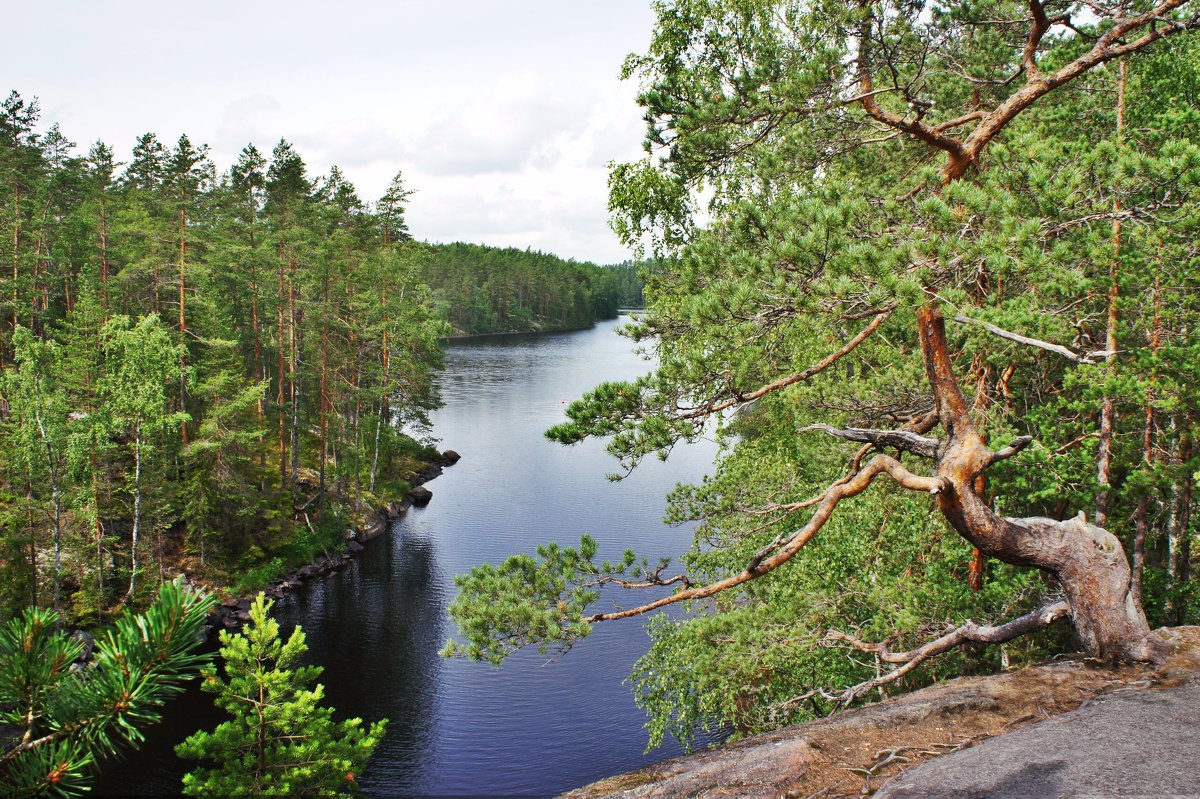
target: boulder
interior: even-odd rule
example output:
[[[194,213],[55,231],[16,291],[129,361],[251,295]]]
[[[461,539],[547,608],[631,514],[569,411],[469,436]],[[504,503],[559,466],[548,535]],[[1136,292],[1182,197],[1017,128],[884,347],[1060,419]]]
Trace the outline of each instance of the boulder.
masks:
[[[82,630],[76,630],[69,636],[81,642],[83,646],[82,650],[75,662],[83,664],[89,662],[91,659],[95,644],[93,636]]]
[[[426,465],[410,482],[415,486],[417,486],[434,479],[442,474],[443,470],[440,465],[431,463]]]
[[[441,463],[445,466],[450,466],[456,464],[461,458],[460,454],[453,450],[445,450],[441,455]]]
[[[387,522],[385,514],[376,514],[371,516],[360,532],[358,536],[359,541],[366,541],[377,537],[387,530]]]
[[[430,490],[421,486],[413,488],[410,492],[409,496],[414,506],[422,507],[428,504],[432,498],[433,494]]]
[[[361,553],[364,549],[363,545],[356,541],[348,541],[347,544],[347,550],[351,553],[356,554]]]

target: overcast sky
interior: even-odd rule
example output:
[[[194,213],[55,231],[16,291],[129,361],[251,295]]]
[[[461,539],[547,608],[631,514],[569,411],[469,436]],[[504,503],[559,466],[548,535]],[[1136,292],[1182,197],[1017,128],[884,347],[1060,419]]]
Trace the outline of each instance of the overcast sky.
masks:
[[[646,50],[653,18],[649,0],[348,0],[336,4],[294,0],[212,0],[202,3],[136,0],[59,0],[47,6],[11,3],[4,14],[8,31],[0,51],[0,76],[23,96],[41,100],[43,128],[56,121],[81,150],[101,138],[126,161],[137,136],[150,130],[169,146],[185,131],[195,143],[208,143],[219,170],[226,170],[249,141],[268,154],[281,136],[295,144],[315,178],[337,164],[368,201],[376,199],[399,169],[414,190],[407,216],[416,238],[534,248],[581,260],[616,262],[629,256],[607,227],[606,163],[639,158],[642,129],[634,84],[618,80],[624,55]]]

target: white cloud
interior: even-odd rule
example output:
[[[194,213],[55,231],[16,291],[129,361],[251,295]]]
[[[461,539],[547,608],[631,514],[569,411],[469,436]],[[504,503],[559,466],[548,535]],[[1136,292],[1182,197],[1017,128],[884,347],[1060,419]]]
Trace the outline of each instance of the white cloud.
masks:
[[[210,145],[219,167],[227,168],[249,141],[267,154],[282,136],[295,144],[315,177],[337,163],[368,200],[378,196],[398,169],[418,192],[412,199],[409,222],[417,237],[538,248],[581,260],[616,261],[627,256],[607,228],[605,164],[639,157],[641,127],[634,86],[616,80],[624,55],[646,47],[652,18],[649,0],[446,0],[347,0],[336,7],[314,0],[271,1],[213,0],[200,6],[139,0],[110,4],[84,0],[61,0],[53,25],[30,3],[6,11],[6,21],[23,35],[9,38],[0,53],[0,71],[22,95],[42,97],[45,122],[60,122],[66,135],[82,144],[103,138],[125,159],[137,135],[149,130],[171,143],[182,133]]]

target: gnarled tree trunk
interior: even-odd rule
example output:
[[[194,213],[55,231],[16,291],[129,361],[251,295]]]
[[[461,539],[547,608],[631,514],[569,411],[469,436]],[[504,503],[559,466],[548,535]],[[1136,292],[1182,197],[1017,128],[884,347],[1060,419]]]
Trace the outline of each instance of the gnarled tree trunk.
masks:
[[[981,441],[953,373],[939,303],[932,301],[918,310],[920,340],[927,373],[935,394],[938,418],[947,437],[937,452],[937,474],[943,485],[937,492],[940,509],[954,529],[986,555],[1011,564],[1038,568],[1054,576],[1062,588],[1072,621],[1088,654],[1108,660],[1158,660],[1166,644],[1151,636],[1149,626],[1131,583],[1131,570],[1123,548],[1117,537],[1103,528],[1088,523],[1083,514],[1066,522],[1045,518],[1005,518],[994,512],[975,492],[976,477],[1005,454],[993,452]]]

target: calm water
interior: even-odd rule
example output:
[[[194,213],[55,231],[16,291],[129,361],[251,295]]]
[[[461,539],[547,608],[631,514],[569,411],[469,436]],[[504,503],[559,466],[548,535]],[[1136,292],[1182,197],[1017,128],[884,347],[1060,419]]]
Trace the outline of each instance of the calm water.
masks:
[[[343,715],[391,719],[387,734],[362,781],[367,795],[382,797],[434,795],[544,796],[677,754],[669,745],[645,756],[644,717],[623,680],[649,644],[640,619],[601,624],[565,657],[549,662],[532,651],[516,654],[502,668],[437,657],[437,651],[454,630],[444,611],[455,594],[453,575],[551,540],[572,543],[585,531],[599,539],[601,559],[618,557],[627,546],[650,556],[677,554],[690,544],[690,531],[661,524],[666,494],[677,482],[698,480],[711,463],[716,448],[705,442],[675,451],[669,463],[647,462],[630,478],[614,484],[604,478],[617,467],[598,441],[567,448],[545,441],[543,430],[562,419],[564,405],[601,380],[634,378],[649,367],[605,321],[592,330],[573,333],[476,339],[450,345],[442,383],[445,406],[433,418],[442,448],[456,449],[464,458],[429,486],[435,496],[428,508],[411,510],[346,569],[311,582],[275,606],[285,631],[300,623],[307,633],[311,660],[325,667],[322,678],[329,700]],[[170,746],[199,725],[214,726],[220,720],[202,694],[186,695],[143,753],[111,769],[101,788],[111,794],[173,794],[186,767],[170,755]]]

